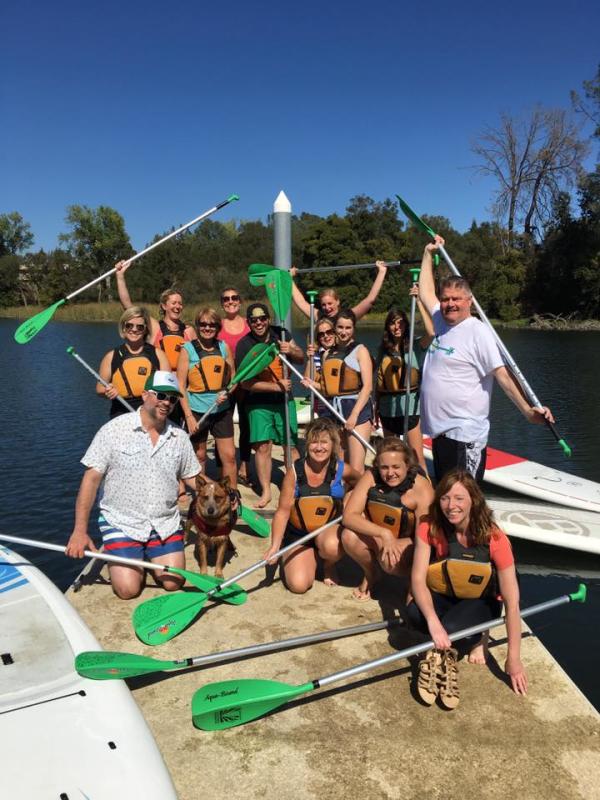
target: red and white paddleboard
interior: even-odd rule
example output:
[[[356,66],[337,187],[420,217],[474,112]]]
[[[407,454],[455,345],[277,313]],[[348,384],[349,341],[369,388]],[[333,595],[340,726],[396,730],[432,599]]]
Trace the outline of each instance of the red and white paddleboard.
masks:
[[[553,469],[503,451],[488,447],[486,469],[483,480],[493,485],[524,495],[560,505],[600,513],[600,484],[568,473]],[[424,452],[427,459],[432,459],[431,446],[431,439],[425,438],[424,443]]]

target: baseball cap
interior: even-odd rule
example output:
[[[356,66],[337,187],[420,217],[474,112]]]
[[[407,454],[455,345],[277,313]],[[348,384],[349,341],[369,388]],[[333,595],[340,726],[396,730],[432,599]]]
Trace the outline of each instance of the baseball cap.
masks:
[[[270,319],[270,313],[268,307],[264,303],[256,302],[249,305],[246,312],[246,316],[247,320],[260,316],[265,315]]]
[[[174,393],[182,397],[176,378],[172,372],[162,370],[158,370],[153,372],[146,381],[144,388],[147,391]]]

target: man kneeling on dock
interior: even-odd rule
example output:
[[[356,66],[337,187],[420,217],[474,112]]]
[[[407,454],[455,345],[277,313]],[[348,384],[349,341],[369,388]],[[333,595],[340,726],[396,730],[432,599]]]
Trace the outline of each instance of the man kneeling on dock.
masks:
[[[99,500],[99,526],[106,552],[127,558],[146,559],[172,567],[185,568],[184,535],[177,503],[179,478],[193,489],[200,466],[186,433],[167,418],[181,394],[176,379],[169,371],[157,371],[147,379],[143,396],[143,404],[137,411],[116,417],[99,429],[81,462],[87,467],[77,496],[74,529],[67,545],[67,556],[82,558],[84,549],[97,550],[88,533],[89,517],[100,486],[104,480]],[[113,590],[121,599],[130,599],[139,595],[143,586],[143,569],[113,564],[109,569]],[[183,579],[173,575],[161,573],[155,576],[166,590],[175,590],[181,587]]]

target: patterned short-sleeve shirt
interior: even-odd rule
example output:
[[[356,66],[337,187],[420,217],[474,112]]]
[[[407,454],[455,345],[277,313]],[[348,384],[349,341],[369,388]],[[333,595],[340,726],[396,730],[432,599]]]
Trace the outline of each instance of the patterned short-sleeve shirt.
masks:
[[[168,420],[155,445],[142,424],[139,409],[135,412],[122,415],[108,422],[98,431],[81,461],[84,465],[101,473],[104,477],[99,499],[100,512],[111,525],[120,529],[128,536],[138,541],[147,541],[153,529],[163,540],[180,529],[181,521],[177,504],[179,479],[191,478],[198,474],[201,468],[186,433]]]

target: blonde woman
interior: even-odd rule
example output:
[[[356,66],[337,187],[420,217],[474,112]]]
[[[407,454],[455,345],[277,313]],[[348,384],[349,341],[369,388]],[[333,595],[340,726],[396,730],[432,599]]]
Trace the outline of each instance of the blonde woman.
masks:
[[[104,355],[98,371],[102,379],[107,382],[107,386],[99,382],[95,385],[97,394],[111,401],[109,416],[112,418],[127,412],[126,407],[116,399],[122,396],[135,410],[141,406],[145,382],[151,373],[157,370],[170,370],[169,363],[164,352],[148,343],[147,339],[150,329],[150,318],[146,309],[139,306],[131,306],[121,314],[118,326],[119,334],[123,340],[122,344]]]

